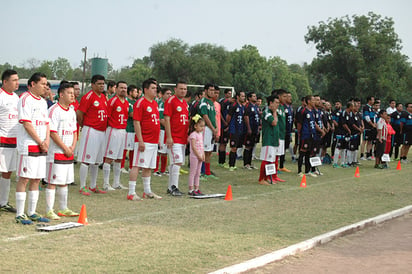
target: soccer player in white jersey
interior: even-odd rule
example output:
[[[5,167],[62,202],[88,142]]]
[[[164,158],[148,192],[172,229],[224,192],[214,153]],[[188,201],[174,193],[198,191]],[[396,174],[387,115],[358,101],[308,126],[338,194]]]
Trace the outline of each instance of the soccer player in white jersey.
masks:
[[[20,98],[13,92],[19,88],[19,79],[16,71],[9,69],[3,72],[2,77],[2,87],[0,90],[0,171],[2,174],[0,180],[0,210],[3,211],[16,213],[16,209],[10,205],[8,201],[10,189],[10,179],[12,172],[16,170],[17,157],[16,142],[18,127],[18,116],[17,105]]]
[[[50,136],[51,140],[47,158],[46,179],[48,185],[45,191],[46,201],[46,217],[50,219],[57,220],[62,216],[69,217],[74,217],[80,215],[67,207],[68,189],[67,185],[74,181],[74,168],[73,164],[74,158],[74,151],[77,140],[77,135],[76,114],[74,110],[70,105],[75,101],[73,84],[66,83],[61,85],[58,90],[58,102],[49,108],[50,130]],[[57,214],[54,211],[54,205],[56,189],[56,185],[58,186],[57,191],[59,199],[59,210]]]
[[[106,130],[106,143],[103,168],[104,179],[103,190],[105,191],[125,188],[120,184],[121,162],[123,155],[123,150],[125,146],[127,121],[129,108],[129,103],[126,99],[127,93],[127,83],[123,81],[119,81],[116,85],[116,91],[114,96],[108,101],[108,127]],[[109,183],[111,164],[114,159],[113,169],[114,177],[113,188]]]
[[[91,192],[103,194],[107,191],[100,190],[96,185],[98,170],[98,165],[103,162],[105,138],[105,133],[107,126],[107,104],[106,97],[103,93],[105,84],[105,78],[101,75],[94,75],[91,80],[91,90],[81,98],[80,104],[77,113],[77,121],[82,128],[82,132],[79,143],[78,155],[77,160],[81,162],[79,171],[80,179],[80,188],[79,192],[83,195],[90,196]],[[89,169],[90,169],[90,186],[88,190],[86,187],[86,181]]]
[[[49,146],[49,123],[47,105],[46,101],[40,96],[47,91],[47,77],[42,73],[34,73],[28,81],[28,91],[22,94],[18,103],[18,118],[20,123],[17,136],[18,162],[17,175],[19,178],[16,188],[16,222],[23,224],[32,224],[32,221],[45,222],[49,222],[49,219],[43,217],[36,213],[36,209],[39,195],[39,185],[40,179],[45,177],[46,173],[46,157]],[[26,187],[29,182],[27,218],[24,212],[26,197]]]

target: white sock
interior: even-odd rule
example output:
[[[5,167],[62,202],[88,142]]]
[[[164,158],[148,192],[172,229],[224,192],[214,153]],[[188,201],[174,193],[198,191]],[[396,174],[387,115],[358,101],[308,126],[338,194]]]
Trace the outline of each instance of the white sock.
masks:
[[[20,216],[24,214],[24,210],[26,198],[26,192],[17,192],[15,193],[16,201],[16,217]]]
[[[104,163],[103,166],[103,177],[104,175],[103,181],[104,181],[103,185],[104,187],[108,187],[109,185],[109,180],[111,168],[111,165],[108,163]]]
[[[347,154],[348,151],[346,150],[342,150],[341,158],[341,162],[342,164],[346,164]]]
[[[46,213],[50,211],[51,209],[52,211],[54,207],[55,197],[55,189],[52,189],[46,188],[45,192],[46,200]]]
[[[356,151],[353,151],[353,162],[357,163],[358,154],[358,150],[354,150]]]
[[[80,189],[86,186],[87,175],[88,173],[89,167],[90,166],[83,163],[81,163],[79,171],[80,179]]]
[[[173,184],[173,180],[172,176],[173,172],[173,166],[175,165],[171,164],[170,163],[169,169],[169,173],[168,184],[168,188],[170,191]]]
[[[39,196],[39,191],[37,190],[33,191],[29,191],[28,194],[28,212],[27,210],[28,216],[34,215],[32,214],[36,213],[37,204]]]
[[[0,179],[0,206],[3,206],[7,204],[8,203],[8,199],[10,190],[10,179],[6,179],[2,177]]]
[[[340,153],[340,149],[336,148],[335,149],[333,162],[335,162],[333,163],[337,165],[339,160]]]
[[[252,157],[255,157],[256,155],[256,144],[253,148],[252,153]]]
[[[177,189],[178,188],[180,172],[180,165],[173,165],[172,168],[171,173],[169,175],[172,179],[172,185],[175,185]]]
[[[92,164],[94,165],[90,165],[89,170],[90,168],[90,188],[94,189],[96,188],[96,184],[98,171],[98,166],[100,165],[96,165]]]
[[[131,195],[136,193],[135,190],[136,185],[136,181],[129,181],[129,193],[127,194]]]
[[[68,193],[68,189],[67,185],[63,187],[58,187],[57,190],[58,195],[59,199],[59,206],[60,210],[64,210],[68,208],[67,205]]]
[[[142,177],[143,182],[144,192],[147,194],[152,192],[151,189],[151,183],[150,181],[151,177]]]
[[[114,162],[113,167],[113,173],[114,177],[113,186],[119,186],[120,181],[121,167],[121,163],[119,162]]]

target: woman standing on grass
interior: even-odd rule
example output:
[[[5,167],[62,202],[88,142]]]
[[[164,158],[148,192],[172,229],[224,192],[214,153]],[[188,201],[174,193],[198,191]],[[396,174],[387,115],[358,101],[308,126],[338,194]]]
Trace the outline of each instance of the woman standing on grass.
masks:
[[[199,190],[199,184],[200,172],[202,164],[205,160],[204,148],[203,143],[203,133],[205,126],[205,122],[198,113],[191,119],[190,132],[191,132],[188,138],[188,141],[190,145],[190,170],[188,183],[189,187],[189,195],[194,196],[200,196],[204,194]]]

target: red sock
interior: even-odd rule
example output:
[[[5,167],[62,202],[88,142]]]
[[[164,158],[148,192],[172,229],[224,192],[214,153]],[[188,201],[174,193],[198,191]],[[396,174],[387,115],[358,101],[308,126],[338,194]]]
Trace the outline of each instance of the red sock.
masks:
[[[210,163],[205,163],[205,175],[211,175]]]
[[[154,171],[154,172],[158,172],[159,168],[159,159],[160,159],[159,155],[157,155],[156,160],[156,167]]]
[[[266,178],[265,170],[265,166],[267,162],[266,161],[262,161],[261,164],[259,177],[259,181],[265,180]]]
[[[161,173],[164,173],[166,171],[167,161],[167,154],[162,154],[161,157]]]
[[[129,152],[129,169],[131,169],[133,165],[133,162],[134,152],[135,151],[131,150]]]
[[[125,164],[126,154],[127,156],[127,150],[124,150],[123,153],[123,157],[121,163],[121,168],[124,168]]]
[[[276,174],[274,174],[273,173],[272,178],[275,177],[276,178],[277,177],[278,169],[279,160],[279,156],[276,156],[275,164],[276,170]]]

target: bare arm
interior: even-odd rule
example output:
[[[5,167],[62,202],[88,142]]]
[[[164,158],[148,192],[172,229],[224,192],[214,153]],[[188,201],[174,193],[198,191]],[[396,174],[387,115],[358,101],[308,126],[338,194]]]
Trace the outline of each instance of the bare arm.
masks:
[[[82,111],[78,110],[77,109],[76,115],[77,113],[77,121],[80,127],[83,127],[84,113]]]
[[[171,148],[173,144],[173,139],[171,135],[171,129],[170,120],[170,116],[164,116],[165,126],[164,124],[166,136],[166,144],[168,148]]]
[[[142,137],[142,133],[141,128],[140,121],[134,120],[135,133],[138,140],[139,148],[138,146],[139,151],[144,151],[145,149],[145,145]]]

